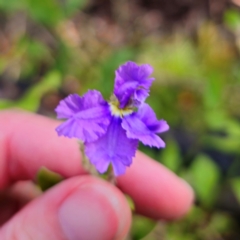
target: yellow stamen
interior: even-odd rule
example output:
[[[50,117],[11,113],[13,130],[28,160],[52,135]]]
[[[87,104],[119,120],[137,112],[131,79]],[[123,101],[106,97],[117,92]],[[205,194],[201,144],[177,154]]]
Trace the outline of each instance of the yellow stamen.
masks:
[[[118,104],[115,103],[117,102],[113,103],[110,102],[109,104],[111,112],[112,115],[115,116],[123,118],[121,117],[131,114],[133,111],[133,109],[129,108],[122,108],[124,109],[119,108]]]

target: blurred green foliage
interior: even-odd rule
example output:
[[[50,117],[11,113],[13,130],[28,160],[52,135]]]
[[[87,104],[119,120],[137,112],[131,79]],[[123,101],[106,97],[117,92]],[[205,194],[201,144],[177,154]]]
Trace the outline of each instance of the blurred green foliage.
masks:
[[[60,175],[56,173],[51,171],[44,167],[42,167],[38,172],[36,178],[37,185],[41,188],[42,192],[43,191],[49,190],[48,189],[62,181],[63,179]]]
[[[148,34],[143,24],[128,22],[128,16],[115,18],[112,22],[85,11],[91,2],[84,0],[44,0],[40,1],[28,0],[0,0],[0,109],[17,107],[54,117],[54,109],[62,97],[75,92],[82,94],[88,89],[97,89],[102,92],[105,98],[109,97],[113,88],[114,72],[119,65],[128,60],[134,60],[139,63],[150,63],[154,68],[155,79],[148,102],[155,110],[159,118],[165,118],[171,127],[171,131],[163,136],[167,144],[166,148],[160,151],[141,146],[141,150],[157,160],[188,181],[196,191],[196,205],[187,217],[175,223],[155,223],[147,218],[135,217],[131,234],[132,239],[169,239],[173,240],[224,239],[240,239],[238,231],[240,212],[240,73],[240,12],[236,9],[226,9],[221,26],[206,18],[198,24],[192,35],[178,29],[161,35],[157,30]],[[122,10],[118,8],[118,16],[121,16]],[[139,16],[138,21],[142,20]]]

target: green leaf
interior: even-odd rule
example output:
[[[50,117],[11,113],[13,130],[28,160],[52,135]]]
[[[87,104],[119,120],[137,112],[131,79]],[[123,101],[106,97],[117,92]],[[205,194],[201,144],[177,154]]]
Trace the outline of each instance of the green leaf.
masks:
[[[174,79],[174,81],[181,82],[184,80],[194,79],[198,79],[202,76],[201,70],[201,66],[198,59],[196,50],[191,42],[182,35],[177,35],[176,37],[160,42],[150,40],[143,42],[141,51],[138,58],[138,62],[148,63],[152,65],[154,69],[154,75],[158,81],[162,82],[164,78],[165,79]],[[156,54],[157,51],[160,54]]]
[[[61,9],[58,1],[54,0],[42,0],[38,1],[34,0],[27,0],[28,4],[28,11],[30,16],[36,21],[44,24],[49,26],[53,26],[57,24],[62,18],[63,20],[63,13]]]
[[[229,136],[238,138],[239,141],[240,135],[240,125],[239,121],[238,121],[234,119],[228,119],[228,121],[226,121],[225,131],[226,131]]]
[[[226,214],[228,213],[215,212],[212,216],[210,223],[208,226],[208,228],[218,232],[219,233],[224,233],[228,232],[231,227],[232,227],[234,223],[232,217],[231,219],[231,215]]]
[[[45,191],[55,185],[63,180],[63,177],[60,175],[44,167],[42,167],[37,173],[37,183],[43,191]]]
[[[204,97],[204,103],[207,108],[212,109],[219,108],[217,107],[221,106],[222,97],[225,85],[223,83],[223,79],[220,71],[214,72],[213,70],[207,74],[207,80],[203,97]]]
[[[73,14],[77,11],[81,9],[87,2],[87,0],[66,0],[64,4],[64,10],[65,12],[68,16]]]
[[[238,10],[232,9],[228,9],[230,10],[225,11],[224,17],[224,21],[227,25],[229,27],[234,30],[238,29],[237,28],[240,24],[240,14]]]
[[[239,178],[235,178],[230,181],[231,187],[235,195],[235,196],[237,199],[240,205],[240,178],[238,177]]]
[[[132,239],[135,240],[141,239],[151,232],[155,226],[157,222],[149,218],[137,215],[135,215],[134,217],[133,215],[133,220],[132,224],[131,233]]]
[[[208,136],[204,138],[205,145],[212,148],[216,149],[219,151],[232,154],[232,153],[236,153],[239,154],[240,152],[240,147],[239,138],[233,137],[224,137],[212,136]]]
[[[213,130],[221,130],[226,127],[226,122],[228,118],[228,117],[225,111],[221,109],[210,109],[212,110],[205,111],[204,118],[205,116],[205,120],[209,128],[211,128]]]
[[[53,71],[49,73],[48,73],[41,81],[30,88],[21,100],[19,100],[15,106],[29,111],[36,111],[38,108],[40,104],[41,97],[46,93],[51,90],[53,90],[59,87],[61,83],[61,76],[57,71]]]
[[[190,172],[192,181],[191,183],[193,186],[195,190],[200,202],[206,207],[211,207],[215,200],[217,196],[218,192],[218,186],[220,177],[220,173],[219,169],[215,163],[207,156],[202,154],[202,155],[197,156],[190,168]]]
[[[9,1],[4,0],[0,0],[0,9],[1,9],[5,11],[14,11],[22,9],[24,9],[26,4],[25,1],[26,0],[7,0]]]
[[[166,141],[166,147],[162,152],[160,155],[159,160],[167,167],[173,171],[176,172],[179,168],[181,164],[180,154],[178,146],[175,141],[171,140],[167,140],[169,141]]]
[[[125,194],[125,196],[131,210],[134,211],[135,209],[135,205],[133,200],[129,195]]]
[[[14,106],[14,102],[9,100],[3,99],[1,99],[0,102],[0,109],[5,109],[10,108]]]

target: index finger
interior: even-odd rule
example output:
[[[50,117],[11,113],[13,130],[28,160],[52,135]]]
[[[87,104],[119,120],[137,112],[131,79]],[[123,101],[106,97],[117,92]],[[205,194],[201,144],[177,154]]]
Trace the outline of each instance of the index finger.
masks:
[[[81,155],[77,141],[57,136],[55,129],[59,122],[49,118],[29,113],[17,111],[4,111],[0,113],[0,189],[5,187],[15,181],[30,179],[34,179],[38,170],[43,166],[51,170],[60,174],[66,178],[86,173],[81,165]],[[158,219],[159,218],[172,219],[180,217],[187,212],[191,205],[193,200],[193,191],[187,184],[163,166],[152,160],[141,153],[137,153],[132,166],[128,169],[126,174],[117,179],[118,185],[122,191],[130,195],[135,203],[138,212],[147,216]]]

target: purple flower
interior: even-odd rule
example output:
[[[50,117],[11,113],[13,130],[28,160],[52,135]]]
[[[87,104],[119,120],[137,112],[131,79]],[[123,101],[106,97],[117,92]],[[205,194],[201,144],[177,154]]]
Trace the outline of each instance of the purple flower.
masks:
[[[124,64],[117,69],[115,73],[116,76],[115,79],[114,94],[117,98],[120,104],[120,107],[123,108],[127,105],[132,103],[136,105],[138,105],[145,101],[149,94],[149,89],[154,79],[155,78],[149,78],[149,75],[153,72],[153,68],[148,64],[144,64],[140,66],[139,67],[136,63],[129,61],[128,62]]]
[[[165,147],[165,143],[157,134],[168,130],[169,127],[165,120],[158,120],[154,112],[150,106],[144,102],[148,95],[151,84],[154,79],[149,77],[153,70],[151,66],[147,64],[138,66],[135,62],[127,62],[116,71],[114,93],[109,102],[104,100],[100,92],[93,90],[89,90],[86,94],[81,97],[76,94],[73,94],[62,100],[56,109],[57,117],[61,119],[67,119],[67,121],[58,126],[56,130],[60,136],[62,135],[70,138],[74,137],[84,142],[85,146],[85,152],[91,163],[95,165],[96,169],[101,173],[105,173],[111,163],[116,176],[125,173],[126,167],[130,166],[135,155],[139,141],[146,145],[153,146],[158,148]]]
[[[104,100],[100,92],[93,90],[89,90],[86,94],[81,97],[76,94],[69,95],[68,97],[61,101],[55,110],[59,119],[64,119],[62,118],[69,119],[60,125],[56,130],[59,136],[63,135],[71,138],[74,137],[79,139],[85,142],[91,142],[97,139],[106,133],[109,124],[111,119],[108,103]]]

